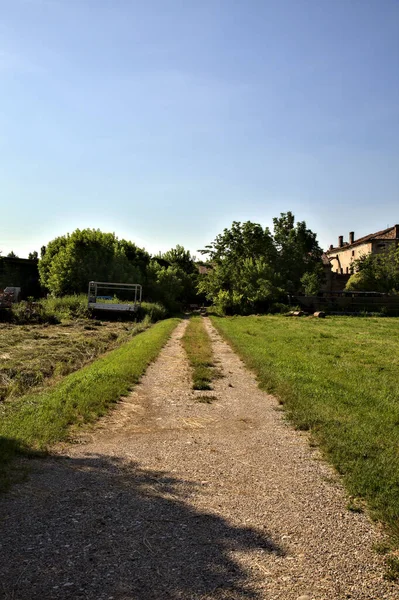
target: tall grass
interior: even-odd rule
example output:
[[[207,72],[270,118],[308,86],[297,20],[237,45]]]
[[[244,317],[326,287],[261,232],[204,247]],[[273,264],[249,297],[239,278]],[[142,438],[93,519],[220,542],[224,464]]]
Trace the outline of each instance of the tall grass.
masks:
[[[49,297],[36,302],[24,301],[12,305],[11,309],[1,311],[0,317],[0,321],[10,321],[17,324],[43,323],[56,324],[65,320],[84,319],[92,318],[92,312],[88,307],[88,300],[85,294],[79,295],[69,295],[61,297]],[[123,315],[119,313],[115,316],[120,319],[123,318],[143,320],[147,316],[151,323],[168,317],[167,310],[161,304],[157,303],[142,302],[137,312]],[[102,313],[102,318],[107,318],[112,317],[112,313],[106,314]],[[120,302],[116,297],[110,304]]]
[[[399,319],[334,317],[323,320],[306,318],[300,319],[281,317],[239,317],[235,318],[213,318],[214,324],[243,358],[247,365],[257,373],[261,387],[278,396],[290,417],[299,429],[309,430],[341,474],[351,495],[366,500],[374,516],[387,524],[399,544],[399,392],[398,379],[399,357]]]

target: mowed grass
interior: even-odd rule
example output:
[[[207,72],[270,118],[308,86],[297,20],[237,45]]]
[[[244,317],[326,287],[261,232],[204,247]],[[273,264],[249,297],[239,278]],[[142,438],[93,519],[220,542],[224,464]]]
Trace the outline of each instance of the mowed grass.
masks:
[[[37,387],[42,387],[52,383],[92,361],[101,354],[122,344],[150,325],[148,319],[144,323],[122,322],[112,322],[77,319],[54,325],[44,324],[24,325],[0,323],[0,403],[6,399],[10,401]]]
[[[71,426],[91,422],[105,414],[108,408],[122,396],[126,395],[134,384],[138,382],[150,362],[154,360],[179,321],[178,319],[169,319],[160,322],[135,337],[120,347],[104,355],[96,361],[65,377],[60,383],[45,391],[24,396],[12,402],[3,403],[0,424],[0,472],[4,487],[8,462],[19,452],[46,449],[49,445],[67,438]]]
[[[254,317],[213,318],[213,323],[258,377],[261,387],[277,396],[284,405],[290,418],[299,429],[309,430],[343,477],[350,495],[356,499],[366,500],[373,516],[388,525],[395,541],[399,546],[399,319],[334,317],[323,319],[270,316]]]
[[[202,317],[197,316],[191,317],[182,339],[183,346],[186,352],[192,368],[193,389],[198,390],[208,390],[212,389],[211,382],[215,375],[214,362],[211,341],[207,332],[205,329]]]

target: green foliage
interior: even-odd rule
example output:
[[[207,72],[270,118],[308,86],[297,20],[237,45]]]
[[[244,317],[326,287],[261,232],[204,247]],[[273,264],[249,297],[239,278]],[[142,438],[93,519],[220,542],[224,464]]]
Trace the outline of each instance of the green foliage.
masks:
[[[41,284],[55,296],[61,296],[75,293],[86,292],[89,280],[124,282],[124,283],[140,283],[144,280],[145,269],[149,261],[149,255],[134,244],[125,240],[120,240],[112,233],[103,233],[99,230],[91,229],[77,230],[72,233],[56,238],[47,245],[39,262],[39,269]]]
[[[301,283],[303,287],[305,295],[310,296],[316,296],[320,289],[320,274],[314,271],[312,272],[307,272],[303,275],[301,279]]]
[[[78,295],[72,295],[64,296],[60,298],[56,297],[49,297],[40,301],[39,303],[42,307],[45,314],[48,315],[52,315],[59,321],[66,319],[87,318],[90,316],[87,305],[88,303],[87,296],[83,294]]]
[[[0,453],[0,471],[6,462],[11,460],[19,448],[34,449],[42,449],[60,440],[67,438],[71,426],[93,421],[104,414],[113,403],[118,401],[121,396],[126,395],[133,385],[138,382],[149,363],[153,361],[177,324],[179,320],[171,319],[158,323],[119,348],[105,355],[95,362],[64,378],[58,385],[44,392],[23,397],[19,400],[6,406],[0,422],[0,450],[3,444],[8,452]]]
[[[262,387],[278,396],[298,429],[309,430],[342,475],[352,497],[365,499],[375,515],[390,526],[393,533],[399,536],[399,462],[397,458],[399,443],[397,371],[399,366],[399,319],[331,317],[324,320],[313,319],[297,320],[279,316],[260,317],[211,318],[219,330],[229,340],[250,368],[255,371]]]
[[[165,319],[168,316],[166,308],[162,305],[158,303],[142,302],[137,312],[137,317],[140,321],[146,317],[148,317],[152,323]]]
[[[168,266],[170,267],[161,266],[156,260],[152,260],[149,265],[147,271],[146,294],[152,301],[161,303],[171,312],[176,311],[180,309],[180,304],[179,300],[184,288],[183,280],[186,274],[177,266]]]
[[[80,295],[71,295],[60,298],[52,297],[35,302],[30,300],[17,303],[12,305],[11,311],[4,311],[2,315],[3,320],[7,320],[20,325],[27,324],[41,324],[45,323],[54,324],[59,323],[65,319],[89,318],[90,314],[87,307],[87,296],[82,294]]]
[[[198,270],[189,252],[184,250],[183,246],[179,246],[164,254],[159,262],[159,258],[155,258],[149,263],[146,274],[146,297],[165,306],[171,312],[175,312],[181,310],[182,306],[198,301],[197,285],[198,281]]]
[[[290,212],[280,214],[280,218],[273,218],[274,228],[274,242],[277,253],[277,269],[284,282],[284,288],[289,292],[296,292],[300,287],[301,280],[305,273],[311,273],[315,272],[319,275],[317,268],[320,264],[322,251],[317,242],[316,238],[316,234],[306,227],[305,221],[295,223],[295,216]]]
[[[321,278],[321,270],[319,266],[322,252],[317,243],[315,234],[306,228],[305,222],[298,222],[295,226],[295,219],[291,212],[282,213],[280,218],[274,220],[274,235],[267,228],[263,229],[261,225],[249,222],[243,223],[233,222],[231,229],[225,229],[223,234],[217,236],[214,242],[201,251],[202,255],[208,253],[212,267],[207,274],[200,276],[198,290],[219,309],[228,314],[248,314],[256,312],[267,312],[273,303],[286,300],[288,293],[299,289],[304,282],[307,287],[314,289],[319,287]]]
[[[170,265],[174,265],[180,267],[184,272],[188,274],[197,272],[195,264],[195,257],[192,257],[190,251],[186,250],[183,246],[178,245],[160,256],[167,261]]]
[[[399,293],[399,249],[393,245],[389,248],[380,254],[371,254],[365,255],[354,261],[353,268],[355,272],[350,277],[345,289],[349,291],[373,291],[389,293],[393,292]]]

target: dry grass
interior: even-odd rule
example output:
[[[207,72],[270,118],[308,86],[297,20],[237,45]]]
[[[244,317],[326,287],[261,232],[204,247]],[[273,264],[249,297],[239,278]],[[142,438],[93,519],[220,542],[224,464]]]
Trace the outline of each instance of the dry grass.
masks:
[[[57,325],[20,325],[0,323],[0,401],[19,397],[32,389],[38,389],[49,384],[89,363],[101,354],[117,347],[143,329],[143,325],[135,323],[89,321],[84,319]]]

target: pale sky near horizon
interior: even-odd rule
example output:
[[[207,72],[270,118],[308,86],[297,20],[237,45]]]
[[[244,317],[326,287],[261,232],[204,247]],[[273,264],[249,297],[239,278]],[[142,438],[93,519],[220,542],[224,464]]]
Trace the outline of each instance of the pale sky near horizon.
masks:
[[[272,218],[290,210],[316,233],[323,249],[353,229],[357,238],[399,222],[399,0],[0,0],[0,249],[4,255],[12,250],[22,257],[56,237],[78,228],[91,227],[113,232],[155,253],[181,244],[195,253],[235,220],[250,220],[272,228]]]

